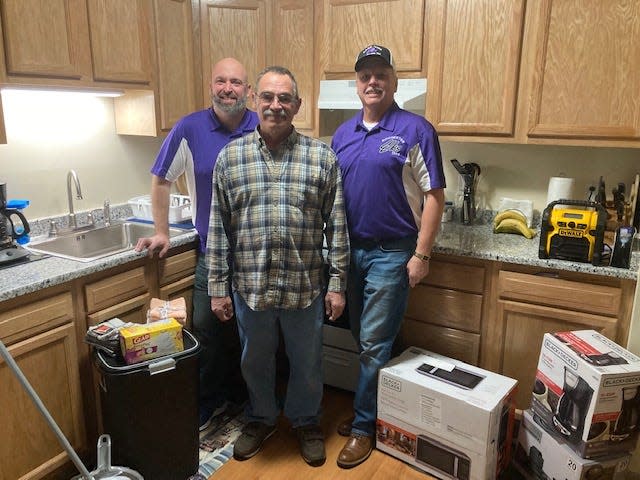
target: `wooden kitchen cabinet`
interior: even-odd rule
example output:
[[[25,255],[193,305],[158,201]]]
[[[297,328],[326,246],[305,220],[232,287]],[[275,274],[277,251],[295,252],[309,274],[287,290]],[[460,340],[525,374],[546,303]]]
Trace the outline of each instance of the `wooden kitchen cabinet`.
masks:
[[[296,128],[311,134],[315,124],[314,121],[317,93],[314,80],[315,38],[314,2],[306,0],[271,0],[269,4],[271,8],[268,17],[267,29],[270,40],[270,47],[266,52],[268,64],[285,66],[292,72],[298,85],[298,93],[302,101],[301,107],[293,122]]]
[[[479,364],[483,313],[486,267],[484,263],[471,260],[434,256],[430,262],[430,273],[417,286],[410,290],[408,305],[398,341],[401,350],[411,346],[416,346],[475,365]]]
[[[42,77],[75,80],[85,84],[91,81],[91,61],[86,0],[3,0],[0,4],[3,28],[6,70],[9,82],[30,80],[39,83]]]
[[[621,0],[600,1],[595,0],[542,0],[529,3],[528,56],[525,60],[532,80],[526,140],[531,143],[543,143],[546,138],[579,144],[640,147],[640,104],[636,101],[640,87],[640,70],[637,65],[640,54],[640,2]]]
[[[501,270],[497,274],[495,290],[495,313],[488,327],[486,338],[483,344],[483,367],[518,380],[520,385],[516,400],[518,408],[528,408],[543,336],[547,332],[594,329],[621,345],[626,345],[635,282],[596,276],[574,275],[549,271],[536,272],[532,269],[519,269],[519,271]]]
[[[142,86],[149,86],[152,82],[152,43],[150,27],[152,13],[150,0],[87,0],[90,37],[93,63],[93,77],[96,82],[111,82],[136,84]]]
[[[232,57],[241,62],[246,68],[250,84],[254,84],[257,74],[266,66],[267,60],[266,54],[267,40],[267,6],[264,0],[201,0],[200,27],[202,59],[202,82],[203,106],[211,105],[210,92],[211,73],[213,65],[223,58]]]
[[[425,9],[430,0],[317,0],[316,2],[321,9],[320,16],[322,22],[319,31],[321,72],[326,75],[343,73],[348,74],[347,78],[353,78],[356,56],[366,46],[373,43],[384,45],[391,50],[397,71],[401,74],[408,72],[423,72]]]
[[[78,361],[76,326],[71,291],[55,289],[53,294],[46,291],[29,295],[23,304],[18,301],[9,301],[0,306],[0,338],[6,343],[12,356],[74,449],[81,453],[86,447],[85,426]],[[43,417],[5,362],[0,361],[0,419],[6,441],[0,442],[0,480],[45,478],[63,467],[71,461]]]
[[[429,0],[427,9],[428,67],[427,109],[426,115],[441,136],[475,135],[488,138],[514,135],[521,51],[525,12],[525,0]]]
[[[97,87],[134,85],[138,87],[150,87],[152,83],[151,16],[151,0],[4,0],[0,3],[4,41],[4,56],[8,83],[22,85],[71,86],[82,86]]]

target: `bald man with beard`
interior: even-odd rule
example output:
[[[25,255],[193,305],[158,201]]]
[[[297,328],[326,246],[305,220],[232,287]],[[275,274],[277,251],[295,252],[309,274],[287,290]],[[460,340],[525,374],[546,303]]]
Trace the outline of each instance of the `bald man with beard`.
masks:
[[[199,253],[195,276],[192,319],[193,331],[201,346],[199,362],[199,428],[201,432],[211,425],[213,419],[224,412],[230,401],[244,400],[244,386],[237,384],[239,375],[231,375],[239,370],[239,343],[234,322],[221,322],[211,310],[210,299],[207,290],[207,272],[204,260],[209,222],[212,193],[212,173],[219,152],[232,140],[253,132],[258,122],[257,114],[245,108],[250,88],[245,67],[234,58],[224,58],[213,66],[210,86],[212,107],[189,114],[178,121],[164,141],[151,171],[152,175],[151,196],[155,235],[139,239],[136,248],[137,252],[146,249],[151,257],[156,253],[161,257],[165,256],[169,248],[169,225],[168,218],[170,194],[174,182],[184,173],[192,206],[192,219],[199,236]]]

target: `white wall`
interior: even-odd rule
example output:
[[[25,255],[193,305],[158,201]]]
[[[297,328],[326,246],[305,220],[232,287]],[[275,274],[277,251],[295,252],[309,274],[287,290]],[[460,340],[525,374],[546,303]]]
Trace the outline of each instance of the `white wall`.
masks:
[[[115,131],[112,99],[78,95],[45,93],[32,91],[8,92],[2,91],[2,99],[8,144],[0,146],[0,182],[7,183],[8,198],[30,200],[30,206],[23,212],[29,220],[68,213],[66,181],[68,169],[76,169],[82,188],[83,200],[74,200],[75,211],[82,211],[101,207],[106,198],[114,205],[125,203],[136,195],[149,193],[151,178],[149,170],[161,145],[161,139],[148,137],[118,136]]]
[[[620,182],[625,182],[627,190],[627,197],[636,174],[640,173],[640,150],[636,149],[525,145],[485,144],[444,142],[441,144],[448,185],[446,192],[447,200],[455,200],[459,176],[449,160],[456,157],[460,163],[475,162],[481,167],[481,174],[479,178],[477,199],[481,207],[497,210],[501,197],[533,200],[535,210],[542,211],[546,205],[549,177],[561,175],[575,178],[575,199],[587,200],[589,185],[597,186],[599,177],[603,176],[606,184],[607,198],[612,199],[612,190]]]

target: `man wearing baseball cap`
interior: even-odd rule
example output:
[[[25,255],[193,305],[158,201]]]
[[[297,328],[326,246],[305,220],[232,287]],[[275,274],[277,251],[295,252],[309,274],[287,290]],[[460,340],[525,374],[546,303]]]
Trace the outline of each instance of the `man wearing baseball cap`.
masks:
[[[430,256],[443,212],[445,180],[437,132],[425,118],[400,108],[394,100],[398,82],[392,54],[388,48],[378,45],[369,45],[358,54],[355,65],[357,93],[362,103],[360,112],[340,126],[333,136],[332,147],[337,155],[343,178],[343,188],[351,246],[351,261],[347,285],[347,307],[352,334],[359,346],[359,379],[354,400],[354,416],[341,423],[337,429],[340,434],[349,437],[336,460],[341,468],[351,468],[365,461],[374,449],[378,371],[390,359],[393,344],[400,329],[410,289],[428,274]]]

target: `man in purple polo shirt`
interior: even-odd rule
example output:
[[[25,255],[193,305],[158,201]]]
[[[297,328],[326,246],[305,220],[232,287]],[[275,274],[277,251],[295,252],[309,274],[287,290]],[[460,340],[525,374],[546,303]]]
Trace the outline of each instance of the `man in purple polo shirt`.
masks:
[[[233,392],[235,377],[231,373],[239,370],[239,341],[232,322],[222,322],[212,313],[208,288],[207,270],[204,262],[212,194],[212,173],[219,151],[231,141],[253,131],[258,123],[257,114],[245,108],[250,87],[247,80],[247,73],[243,65],[233,58],[224,58],[212,67],[211,90],[212,107],[185,116],[174,126],[163,143],[152,170],[152,211],[156,233],[151,237],[138,239],[136,251],[148,250],[150,256],[157,252],[162,258],[169,250],[168,219],[170,192],[173,184],[184,172],[192,205],[193,222],[199,235],[199,254],[194,283],[192,324],[196,336],[202,347],[199,360],[200,370],[199,402],[200,431],[205,430],[216,416],[224,412]]]
[[[337,155],[342,174],[345,204],[351,244],[351,260],[347,285],[347,305],[352,333],[360,349],[360,364],[359,379],[354,400],[354,416],[339,424],[338,433],[349,437],[336,462],[343,468],[351,468],[365,461],[373,449],[375,431],[378,371],[390,358],[393,344],[400,329],[408,297],[409,287],[413,287],[428,274],[430,253],[438,230],[443,210],[445,181],[438,137],[433,127],[425,118],[399,108],[394,99],[398,81],[390,51],[382,46],[370,45],[359,53],[355,66],[357,92],[363,107],[357,115],[340,126],[333,136],[332,147]]]

